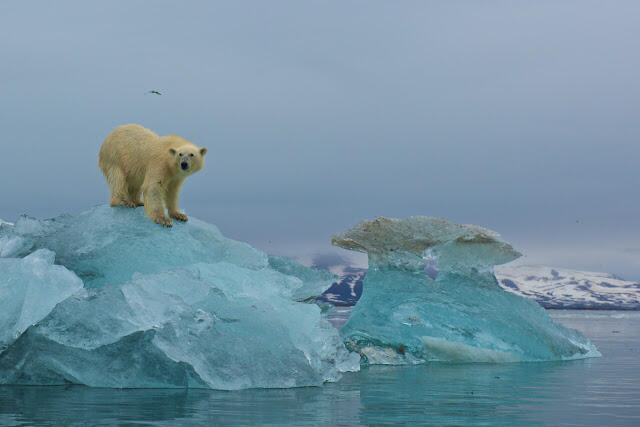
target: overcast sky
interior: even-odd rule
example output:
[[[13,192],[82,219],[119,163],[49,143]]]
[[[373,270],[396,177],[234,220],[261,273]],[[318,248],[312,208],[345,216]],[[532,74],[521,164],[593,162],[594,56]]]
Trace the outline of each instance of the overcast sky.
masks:
[[[640,279],[640,30],[638,1],[270,1],[133,2],[129,1],[0,2],[0,144],[5,159],[0,170],[0,219],[13,220],[24,213],[41,218],[82,211],[108,201],[107,186],[97,166],[97,153],[106,135],[118,124],[139,123],[161,134],[176,133],[208,149],[206,169],[188,179],[181,196],[180,205],[187,213],[218,225],[227,236],[247,241],[265,251],[303,258],[331,251],[330,236],[368,217],[426,215],[485,226],[498,231],[526,256],[525,262],[612,272],[629,279]],[[145,93],[151,89],[162,91],[162,97]]]

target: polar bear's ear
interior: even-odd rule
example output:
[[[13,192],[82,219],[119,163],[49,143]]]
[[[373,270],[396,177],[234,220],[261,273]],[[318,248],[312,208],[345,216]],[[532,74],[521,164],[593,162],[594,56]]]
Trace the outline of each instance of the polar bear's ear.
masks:
[[[170,148],[169,151],[172,155],[175,155],[176,154],[176,150],[172,148]]]
[[[207,152],[207,148],[201,148],[200,151],[200,153],[203,157]]]

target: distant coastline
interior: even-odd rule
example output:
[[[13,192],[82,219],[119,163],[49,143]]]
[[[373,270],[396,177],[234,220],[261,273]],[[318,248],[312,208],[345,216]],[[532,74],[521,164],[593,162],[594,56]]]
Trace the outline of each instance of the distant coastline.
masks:
[[[622,280],[610,274],[567,270],[541,266],[521,266],[517,267],[504,267],[496,271],[497,282],[507,291],[535,301],[543,308],[549,310],[588,310],[611,311],[640,311],[640,284]],[[367,269],[348,267],[342,270],[345,274],[318,298],[320,301],[340,307],[354,306],[361,296]],[[436,269],[429,269],[426,274],[435,279],[438,273]]]

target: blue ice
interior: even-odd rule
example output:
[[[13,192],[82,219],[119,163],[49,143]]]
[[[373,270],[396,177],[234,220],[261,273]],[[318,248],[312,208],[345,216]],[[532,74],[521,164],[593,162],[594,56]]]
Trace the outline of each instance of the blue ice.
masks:
[[[75,383],[98,387],[198,387],[233,390],[246,388],[311,386],[337,380],[343,371],[359,370],[359,355],[347,351],[338,333],[322,316],[319,306],[297,301],[310,299],[331,285],[334,278],[331,274],[308,269],[291,261],[277,260],[246,244],[225,238],[216,227],[193,218],[186,224],[178,223],[170,230],[148,221],[141,208],[134,210],[101,206],[76,216],[63,216],[48,220],[21,217],[14,226],[0,229],[0,246],[11,258],[0,259],[1,284],[12,296],[1,303],[11,308],[9,318],[0,318],[0,330],[11,329],[2,340],[9,344],[0,354],[0,384],[60,384]],[[41,280],[34,279],[23,285],[24,279],[37,275]],[[35,314],[20,314],[26,307]],[[35,261],[43,265],[34,270]]]
[[[361,355],[365,364],[411,364],[437,361],[456,362],[505,362],[561,360],[599,356],[597,349],[580,333],[555,323],[537,303],[502,290],[493,273],[493,267],[513,260],[521,256],[495,232],[473,225],[457,225],[442,219],[426,217],[413,217],[402,220],[383,218],[362,222],[350,230],[333,236],[333,243],[346,249],[367,252],[369,260],[369,269],[364,282],[362,295],[342,330],[347,347]],[[434,280],[425,273],[425,258],[437,264],[439,272]]]
[[[499,288],[491,267],[515,259],[520,255],[495,233],[477,226],[462,226],[435,218],[416,217],[405,220],[381,219],[363,222],[348,232],[334,236],[333,243],[344,248],[367,252],[370,264],[362,295],[341,335],[324,319],[319,306],[311,302],[336,279],[331,273],[308,268],[224,237],[216,227],[193,218],[168,230],[149,221],[142,210],[100,206],[78,215],[65,215],[43,221],[23,216],[14,224],[0,223],[0,384],[82,384],[98,387],[197,387],[231,390],[250,388],[276,388],[320,385],[340,378],[343,372],[359,370],[361,363],[420,363],[436,361],[501,362],[556,360],[598,356],[596,348],[579,333],[554,323],[538,305]],[[435,280],[425,274],[424,257],[428,255],[439,270]]]

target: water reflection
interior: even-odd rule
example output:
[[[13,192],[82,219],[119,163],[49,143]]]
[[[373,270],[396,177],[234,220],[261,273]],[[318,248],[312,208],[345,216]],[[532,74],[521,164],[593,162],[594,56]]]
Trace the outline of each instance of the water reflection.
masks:
[[[578,384],[566,382],[576,373],[588,369],[593,360],[582,360],[568,363],[531,363],[488,365],[436,365],[418,366],[398,369],[394,367],[376,367],[363,372],[360,379],[361,402],[362,408],[360,422],[366,424],[384,423],[392,419],[410,423],[419,423],[429,420],[434,423],[459,424],[518,425],[535,423],[538,416],[531,416],[536,406],[547,405]]]
[[[518,425],[554,424],[609,425],[640,425],[640,382],[637,377],[640,370],[640,313],[617,317],[575,313],[553,313],[567,326],[579,328],[596,343],[604,358],[554,363],[488,364],[434,364],[409,367],[373,367],[344,377],[340,382],[322,387],[275,390],[249,390],[230,392],[203,390],[140,389],[130,390],[96,389],[79,386],[57,387],[0,387],[0,425],[81,425],[138,423],[160,425],[243,425],[250,424],[341,425],[394,423],[431,424]]]

